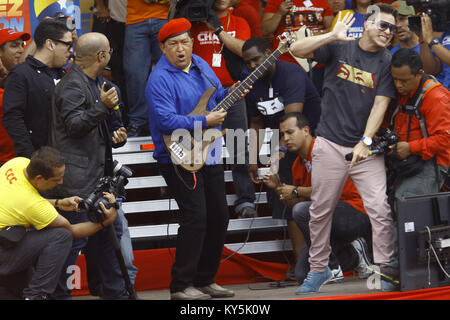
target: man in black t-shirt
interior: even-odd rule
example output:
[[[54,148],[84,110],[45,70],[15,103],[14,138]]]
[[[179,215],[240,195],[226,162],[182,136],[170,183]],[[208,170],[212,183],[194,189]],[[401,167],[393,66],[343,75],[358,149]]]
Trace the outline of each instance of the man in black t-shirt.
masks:
[[[247,110],[250,121],[250,128],[257,132],[261,129],[268,128],[279,130],[279,119],[287,112],[298,112],[303,113],[311,124],[312,131],[316,127],[320,116],[320,97],[315,87],[305,72],[299,65],[282,61],[277,61],[268,68],[265,74],[253,84],[253,88],[246,97]],[[293,219],[291,209],[286,207],[279,199],[277,194],[272,190],[268,190],[267,194],[269,206],[272,210],[272,217],[276,219],[287,219],[288,231],[296,259],[303,244],[303,237],[300,230]],[[244,61],[251,72],[262,64],[272,52],[269,44],[264,38],[254,37],[246,41],[242,49]],[[292,185],[292,178],[291,167],[297,155],[287,152],[285,148],[281,146],[278,158],[283,158],[279,164],[279,172],[280,180],[288,185]],[[250,177],[254,183],[261,183],[257,174],[258,167],[256,163],[250,163],[249,168]],[[254,136],[250,135],[250,146],[257,146],[257,154],[259,154],[260,146],[258,142],[252,144]]]
[[[390,42],[396,29],[395,24],[396,11],[389,5],[378,4],[368,8],[368,13],[364,26],[363,36],[357,40],[347,37],[347,31],[354,21],[353,15],[349,13],[343,18],[339,12],[338,20],[332,32],[322,35],[305,38],[290,47],[295,56],[312,58],[325,65],[325,75],[321,118],[316,131],[317,137],[312,154],[312,189],[310,213],[311,218],[310,223],[311,243],[309,260],[311,268],[306,280],[298,289],[296,293],[317,292],[322,284],[332,276],[327,264],[330,251],[330,231],[333,212],[348,176],[352,179],[364,202],[364,206],[372,224],[374,262],[381,266],[387,265],[392,254],[393,226],[390,208],[387,202],[385,165],[383,156],[369,156],[373,137],[379,128],[390,100],[395,97],[395,88],[389,71],[391,56],[386,47]],[[345,155],[353,151],[353,157],[351,162],[345,160]]]

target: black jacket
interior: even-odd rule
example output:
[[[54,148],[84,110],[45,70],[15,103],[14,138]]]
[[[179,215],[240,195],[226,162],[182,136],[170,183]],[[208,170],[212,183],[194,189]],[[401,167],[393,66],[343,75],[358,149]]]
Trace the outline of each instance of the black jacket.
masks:
[[[5,91],[3,101],[3,124],[9,135],[13,141],[16,155],[30,158],[32,153],[42,146],[47,145],[51,102],[55,86],[54,76],[57,75],[60,79],[64,73],[64,69],[51,69],[40,61],[28,55],[25,62],[13,67],[10,71],[5,83]]]
[[[116,129],[118,125],[111,126],[111,111],[105,107],[91,88],[88,78],[79,67],[75,64],[59,83],[56,87],[52,106],[49,144],[59,150],[64,155],[66,166],[63,184],[50,191],[54,197],[66,197],[76,195],[85,198],[94,190],[98,180],[106,174],[110,176],[112,168],[112,147],[118,147],[124,144],[112,145],[111,135],[112,129]]]

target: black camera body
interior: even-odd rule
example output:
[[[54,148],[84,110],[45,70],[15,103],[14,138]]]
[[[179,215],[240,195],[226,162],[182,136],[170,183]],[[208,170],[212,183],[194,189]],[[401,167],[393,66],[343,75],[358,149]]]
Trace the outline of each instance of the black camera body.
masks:
[[[396,134],[391,130],[390,129],[381,127],[377,132],[376,136],[377,135],[379,139],[375,142],[373,147],[371,151],[374,153],[384,153],[388,150],[389,146],[394,145],[398,142],[398,138]]]
[[[64,23],[71,32],[75,30],[76,28],[75,20],[73,18],[66,15],[62,12],[56,12],[53,17],[54,19]]]
[[[432,22],[433,30],[439,32],[444,32],[450,29],[450,0],[407,0],[407,5],[415,6],[425,12],[430,16]],[[415,16],[413,17],[408,17],[408,21],[409,27],[411,31],[422,31],[420,16]]]
[[[79,203],[79,208],[86,210],[89,220],[93,222],[101,222],[105,220],[105,216],[99,205],[101,201],[108,210],[111,207],[109,201],[103,196],[103,192],[113,193],[116,198],[118,197],[125,198],[125,186],[128,182],[128,178],[134,174],[131,169],[122,165],[115,160],[114,163],[113,176],[106,176],[101,178],[97,184],[94,191],[85,199]]]
[[[212,9],[213,3],[214,5],[214,0],[178,0],[175,9],[175,14],[173,18],[179,18],[183,17],[192,22],[198,22],[205,21],[209,20],[210,16],[213,15]]]

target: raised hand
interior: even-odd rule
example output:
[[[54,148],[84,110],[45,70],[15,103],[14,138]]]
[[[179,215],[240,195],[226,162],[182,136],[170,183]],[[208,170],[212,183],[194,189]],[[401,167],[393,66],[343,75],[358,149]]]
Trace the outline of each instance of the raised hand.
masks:
[[[355,19],[353,14],[349,12],[347,12],[345,16],[341,19],[341,15],[342,13],[343,12],[339,11],[337,21],[334,27],[333,31],[332,31],[338,41],[351,41],[355,40],[355,38],[349,37],[347,36],[347,32],[350,27],[354,23]]]

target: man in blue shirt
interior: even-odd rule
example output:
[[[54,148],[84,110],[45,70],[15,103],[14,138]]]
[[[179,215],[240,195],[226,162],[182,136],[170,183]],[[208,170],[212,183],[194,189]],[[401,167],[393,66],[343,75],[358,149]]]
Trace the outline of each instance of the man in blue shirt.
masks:
[[[399,42],[399,43],[390,50],[392,54],[393,54],[401,48],[406,48],[414,50],[420,54],[420,49],[419,38],[417,34],[410,30],[409,26],[408,17],[415,15],[415,11],[413,6],[407,6],[406,1],[401,0],[393,2],[392,6],[397,10],[398,14],[396,21],[396,25],[397,29],[395,36]]]
[[[164,146],[163,135],[172,135],[176,129],[193,130],[218,127],[222,124],[227,113],[223,110],[211,111],[236,85],[231,86],[230,90],[224,89],[210,66],[198,56],[192,53],[193,43],[190,33],[191,25],[188,20],[181,18],[169,21],[160,31],[158,37],[163,55],[155,67],[148,80],[145,94],[149,109],[149,122],[155,147],[154,157],[157,161],[162,174],[181,211],[176,246],[176,255],[172,270],[172,281],[170,285],[171,299],[184,300],[200,300],[234,296],[234,292],[218,285],[213,281],[219,266],[226,235],[229,217],[226,195],[223,166],[220,162],[221,139],[215,140],[219,147],[212,145],[204,166],[196,172],[185,171],[171,159]],[[207,103],[208,115],[188,115],[196,106],[205,91],[212,87],[216,89]]]

